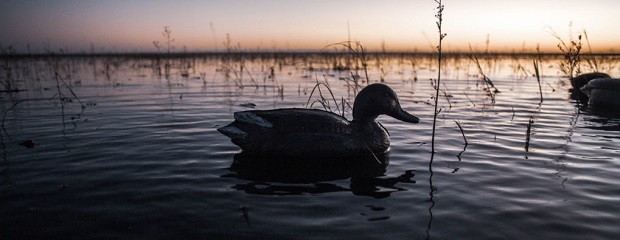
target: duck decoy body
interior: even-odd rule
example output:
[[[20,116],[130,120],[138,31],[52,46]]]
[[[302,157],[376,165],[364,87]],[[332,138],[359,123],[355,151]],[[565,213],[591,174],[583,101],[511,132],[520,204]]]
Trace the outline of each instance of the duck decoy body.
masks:
[[[588,105],[592,108],[620,109],[620,79],[608,78],[598,78],[592,80],[582,87],[581,91],[588,96]]]
[[[246,153],[265,156],[291,156],[306,157],[310,156],[335,157],[344,157],[371,153],[375,154],[386,152],[390,146],[389,133],[375,118],[384,114],[405,122],[418,123],[420,119],[402,110],[396,94],[389,86],[382,84],[371,84],[360,91],[354,101],[352,121],[333,113],[321,110],[311,109],[290,108],[270,110],[256,110],[237,112],[233,113],[235,121],[216,130],[228,137]]]
[[[571,95],[571,98],[576,100],[578,99],[582,101],[586,101],[588,100],[588,96],[581,91],[581,88],[588,84],[588,83],[594,79],[601,78],[610,78],[609,74],[598,72],[591,72],[589,73],[584,73],[570,79],[571,85],[572,87],[570,91]]]

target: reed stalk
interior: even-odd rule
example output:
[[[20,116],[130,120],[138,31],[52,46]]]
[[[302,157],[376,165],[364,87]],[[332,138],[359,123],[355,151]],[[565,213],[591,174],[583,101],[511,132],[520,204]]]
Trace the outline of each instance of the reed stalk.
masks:
[[[599,72],[600,59],[597,59],[595,54],[593,53],[588,35],[586,30],[584,28],[583,32],[584,38],[585,38],[588,49],[588,53],[587,57],[584,58],[592,71],[597,72]]]
[[[176,39],[172,38],[172,31],[171,31],[169,26],[165,26],[163,31],[162,34],[163,38],[164,36],[165,43],[167,47],[167,53],[169,56],[172,46],[172,42],[176,41],[174,40]]]
[[[541,84],[540,73],[539,68],[540,62],[538,59],[534,59],[533,62],[535,73],[537,80],[539,89],[540,97],[540,103],[544,102],[543,101],[543,96]]]
[[[464,131],[459,122],[455,120],[454,120],[458,127],[461,133],[465,143],[465,146],[469,145],[468,144],[468,142],[464,133]]]
[[[482,80],[486,87],[484,89],[487,93],[487,94],[494,102],[495,98],[495,94],[500,92],[495,86],[494,84],[489,77],[487,77],[483,70],[479,60],[472,47],[470,45],[470,51],[473,52],[467,56],[475,63],[475,64],[478,70],[479,76],[480,74],[480,79]]]
[[[426,239],[430,239],[430,232],[433,219],[433,215],[432,210],[435,204],[434,198],[434,194],[437,190],[437,187],[434,186],[432,180],[433,175],[432,164],[434,159],[435,151],[435,138],[437,117],[441,110],[438,107],[438,102],[440,87],[442,59],[442,40],[447,36],[442,30],[442,25],[444,5],[443,5],[441,0],[434,0],[437,5],[436,9],[437,11],[435,16],[437,20],[436,23],[438,29],[439,37],[439,42],[436,48],[438,52],[438,74],[437,81],[435,85],[435,100],[433,120],[432,130],[431,149],[431,155],[429,163],[429,200],[431,204],[428,210],[429,214],[429,219],[426,231],[427,235]]]
[[[435,153],[435,138],[437,117],[441,110],[438,107],[438,102],[441,83],[441,77],[442,55],[442,40],[448,35],[442,31],[442,25],[444,5],[443,5],[441,0],[434,0],[438,4],[437,8],[437,13],[435,16],[437,19],[436,24],[438,29],[439,37],[439,42],[436,48],[438,52],[438,73],[437,80],[435,86],[436,94],[435,92],[435,97],[434,112],[432,129],[431,150],[432,153]],[[432,157],[431,160],[432,163]]]
[[[530,141],[531,137],[531,128],[534,121],[532,117],[530,117],[527,127],[526,132],[526,133],[525,151],[528,152],[529,152]]]

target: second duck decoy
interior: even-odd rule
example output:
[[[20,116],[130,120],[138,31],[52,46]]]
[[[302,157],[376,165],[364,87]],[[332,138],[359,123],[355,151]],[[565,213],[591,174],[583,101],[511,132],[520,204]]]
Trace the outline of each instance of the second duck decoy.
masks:
[[[581,91],[581,88],[588,84],[591,81],[598,78],[610,78],[609,74],[598,72],[589,72],[591,73],[587,73],[581,74],[570,79],[570,82],[572,87],[570,90],[571,98],[577,100],[584,101],[582,102],[587,102],[588,100],[588,96]]]
[[[592,80],[580,89],[582,92],[588,96],[588,106],[591,108],[605,109],[617,111],[620,107],[620,79],[610,78],[598,78]]]

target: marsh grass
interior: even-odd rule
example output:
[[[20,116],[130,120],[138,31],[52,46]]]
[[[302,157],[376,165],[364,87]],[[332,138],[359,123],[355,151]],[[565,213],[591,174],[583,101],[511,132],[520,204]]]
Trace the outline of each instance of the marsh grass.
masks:
[[[2,134],[0,134],[0,139],[4,143],[5,140],[13,141],[5,125],[7,114],[20,104],[25,102],[48,101],[57,101],[60,103],[60,107],[62,122],[62,129],[61,131],[64,137],[66,133],[66,124],[71,123],[75,127],[77,127],[77,123],[79,122],[88,104],[82,102],[70,85],[62,78],[58,72],[54,72],[55,87],[57,92],[52,96],[48,98],[32,98],[22,99],[15,101],[7,108],[3,110],[2,119],[0,126],[2,130]],[[75,102],[79,103],[80,111],[67,119],[66,108],[66,104],[73,103]]]
[[[596,55],[593,54],[589,38],[586,30],[584,28],[583,33],[583,35],[587,44],[588,50],[588,57],[585,58],[586,63],[588,64],[591,70],[595,72],[599,72],[600,59],[599,61],[596,56]]]
[[[345,41],[341,42],[333,43],[324,47],[323,50],[332,47],[345,47],[347,59],[353,59],[346,61],[346,65],[344,66],[334,63],[332,70],[339,71],[350,71],[351,78],[339,78],[346,83],[346,87],[354,92],[353,99],[355,97],[359,89],[364,87],[360,83],[360,78],[359,71],[363,71],[365,78],[362,82],[365,82],[367,86],[371,82],[368,73],[368,60],[365,48],[360,42]],[[306,108],[311,108],[316,104],[320,104],[326,112],[328,111],[345,117],[347,111],[353,108],[349,102],[343,97],[337,99],[330,87],[329,82],[325,76],[323,76],[324,82],[319,81],[318,76],[315,71],[315,77],[316,83],[311,91],[306,104]],[[315,92],[319,94],[317,96],[313,101],[312,99],[315,94]],[[379,69],[381,69],[379,64]]]
[[[541,105],[544,100],[543,97],[542,86],[541,82],[541,78],[542,72],[541,74],[542,68],[542,59],[540,53],[540,49],[538,45],[537,48],[537,54],[536,58],[533,59],[534,73],[537,80],[539,91],[540,96],[540,100],[539,105]]]
[[[167,53],[168,57],[165,59],[167,60],[164,65],[164,74],[166,78],[169,78],[170,74],[171,67],[170,58],[169,58],[171,51],[172,47],[172,42],[176,41],[175,40],[172,36],[172,31],[171,31],[169,26],[165,26],[162,35],[164,38],[164,44],[166,45],[167,49]]]
[[[595,54],[592,49],[589,36],[585,28],[582,32],[587,48],[587,53],[582,54],[582,58],[591,72],[610,72],[614,70],[617,66],[618,61],[613,60],[613,57],[606,56],[599,54]]]
[[[155,70],[158,73],[156,74],[160,76],[162,75],[161,64],[161,58],[159,54],[161,47],[159,41],[153,41],[152,43],[156,49],[158,54],[156,55],[155,59],[156,60],[152,62],[152,66]]]
[[[235,46],[232,42],[230,34],[226,34],[226,39],[223,43],[227,53],[222,56],[221,66],[219,70],[223,73],[226,78],[232,78],[235,84],[240,88],[244,88],[243,78],[244,72],[247,73],[251,81],[255,88],[259,88],[259,85],[249,71],[245,65],[245,60],[242,55],[240,51],[241,47],[239,43]]]
[[[2,162],[0,162],[0,193],[4,192],[15,185],[8,174],[10,170],[7,152],[7,142],[14,142],[13,136],[9,132],[5,124],[7,119],[7,114],[15,109],[19,105],[24,102],[57,101],[60,103],[60,108],[62,120],[62,128],[61,130],[63,138],[66,138],[66,124],[71,123],[75,128],[80,120],[86,108],[86,104],[83,103],[73,90],[70,85],[62,78],[58,72],[54,72],[54,78],[57,92],[52,96],[48,98],[41,98],[13,99],[11,105],[2,111],[2,119],[0,125],[0,144],[2,148]],[[80,112],[75,115],[70,117],[70,121],[67,121],[65,109],[65,105],[74,102],[80,103]],[[22,140],[24,141],[18,141],[20,145],[24,146],[27,148],[33,148],[37,145],[37,141],[33,139]]]
[[[163,31],[162,34],[163,38],[164,37],[165,43],[167,47],[167,54],[170,54],[172,47],[172,42],[176,41],[175,40],[172,36],[172,32],[169,26],[165,26]]]
[[[343,97],[339,100],[336,98],[326,78],[325,77],[325,82],[320,82],[317,75],[316,77],[315,75],[316,83],[311,91],[306,104],[306,108],[312,108],[316,104],[320,104],[324,110],[330,112],[335,113],[345,118],[346,110],[352,110],[352,106]],[[319,95],[311,102],[315,92]],[[326,91],[326,93],[323,92]]]
[[[570,78],[574,78],[581,73],[581,68],[580,63],[582,59],[582,53],[581,55],[582,45],[582,36],[580,33],[575,39],[572,30],[572,21],[569,25],[569,37],[568,41],[564,41],[557,32],[550,28],[548,28],[549,33],[560,42],[557,45],[558,49],[562,52],[563,56],[563,61],[559,65],[560,71]]]
[[[481,65],[479,58],[470,45],[470,49],[471,53],[467,55],[469,59],[473,62],[477,68],[479,77],[482,82],[485,86],[483,89],[492,100],[494,103],[495,99],[495,94],[500,93],[499,89],[496,88],[493,82],[485,73]]]
[[[174,74],[178,74],[182,77],[187,78],[190,76],[190,72],[195,73],[196,58],[194,57],[188,60],[188,56],[187,47],[184,45],[181,52],[177,52],[173,53],[172,50],[176,47],[172,44],[177,40],[172,37],[172,31],[169,26],[164,26],[161,36],[163,37],[163,42],[156,40],[152,41],[152,45],[155,47],[156,51],[155,55],[150,56],[151,60],[151,67],[158,76],[164,75],[166,79],[169,79],[174,68],[178,71]],[[162,59],[163,61],[164,68],[162,73]],[[165,53],[161,53],[162,49],[165,49]],[[178,59],[180,61],[174,61]]]
[[[75,101],[73,99],[79,103],[81,111],[75,116],[70,117],[72,124],[77,127],[76,123],[80,120],[83,113],[86,108],[86,106],[78,97],[73,90],[59,74],[55,72],[55,76],[56,86],[58,91],[56,95],[60,101],[61,107],[62,124],[63,128],[62,127],[63,136],[65,136],[66,124],[67,123],[65,113],[65,103],[71,102]],[[61,87],[63,87],[69,91],[70,95],[64,95]]]
[[[332,69],[339,71],[351,71],[351,78],[358,86],[360,77],[359,71],[363,71],[365,77],[365,81],[368,86],[370,79],[368,73],[368,63],[367,54],[365,49],[363,45],[358,41],[344,41],[342,42],[334,43],[330,44],[323,48],[323,50],[334,46],[339,47],[344,47],[347,53],[347,60],[344,66],[335,63]]]
[[[1,68],[4,73],[0,80],[0,84],[3,88],[0,92],[16,92],[23,91],[19,89],[17,81],[13,75],[13,68],[12,63],[8,57],[3,60]],[[0,55],[11,55],[15,54],[15,50],[10,46],[5,48],[0,44]]]

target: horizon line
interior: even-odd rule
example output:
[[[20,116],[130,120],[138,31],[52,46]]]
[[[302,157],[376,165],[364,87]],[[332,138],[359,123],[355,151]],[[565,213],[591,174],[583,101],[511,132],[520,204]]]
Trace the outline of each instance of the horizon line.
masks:
[[[28,53],[14,51],[10,52],[4,51],[0,53],[0,57],[36,57],[59,56],[81,56],[85,57],[90,56],[149,56],[172,57],[189,56],[212,55],[216,56],[229,54],[234,55],[255,55],[268,54],[280,55],[293,54],[291,55],[304,54],[346,55],[353,54],[380,55],[410,55],[435,56],[440,53],[436,51],[420,51],[416,50],[390,51],[375,50],[360,52],[353,52],[346,50],[339,51],[329,50],[237,50],[233,51],[219,50],[213,50],[209,51],[176,51],[172,52],[156,51],[144,51],[90,52],[83,51],[77,52],[66,52]],[[460,51],[444,51],[440,54],[447,56],[465,56],[469,55],[484,56],[504,56],[517,55],[526,56],[562,56],[566,54],[559,51],[486,51],[482,52],[470,51]],[[612,51],[607,52],[595,52],[579,53],[579,55],[594,56],[613,56],[620,55],[620,52]]]

